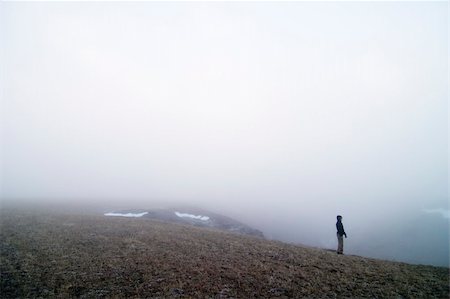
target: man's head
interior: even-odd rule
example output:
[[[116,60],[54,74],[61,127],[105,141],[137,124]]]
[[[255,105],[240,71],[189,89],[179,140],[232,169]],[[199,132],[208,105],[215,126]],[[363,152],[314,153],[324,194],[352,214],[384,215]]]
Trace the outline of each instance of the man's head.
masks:
[[[342,220],[342,216],[340,215],[338,215],[337,218],[338,221],[341,221]]]

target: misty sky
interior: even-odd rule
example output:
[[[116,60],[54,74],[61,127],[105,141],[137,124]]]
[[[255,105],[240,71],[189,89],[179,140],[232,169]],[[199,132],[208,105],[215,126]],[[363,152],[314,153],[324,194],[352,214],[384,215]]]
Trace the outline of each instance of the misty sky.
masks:
[[[1,2],[0,7],[1,86],[0,195],[2,200],[55,200],[61,202],[99,202],[158,201],[192,203],[246,217],[270,234],[270,223],[279,223],[278,234],[288,226],[325,224],[317,234],[330,230],[331,236],[323,237],[325,246],[334,238],[335,214],[343,214],[347,230],[359,233],[374,226],[380,219],[398,221],[409,211],[448,219],[448,109],[448,7],[446,2],[280,2],[194,2],[190,3],[126,2],[91,3],[79,2]],[[265,222],[259,221],[257,215],[265,215]]]

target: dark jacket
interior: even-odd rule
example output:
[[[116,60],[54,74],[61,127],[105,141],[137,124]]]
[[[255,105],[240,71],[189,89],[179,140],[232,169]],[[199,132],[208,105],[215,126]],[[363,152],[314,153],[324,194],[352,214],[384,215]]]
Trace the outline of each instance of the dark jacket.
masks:
[[[341,236],[343,236],[347,234],[345,233],[343,225],[341,221],[337,221],[336,226],[337,230],[337,234],[339,234]]]

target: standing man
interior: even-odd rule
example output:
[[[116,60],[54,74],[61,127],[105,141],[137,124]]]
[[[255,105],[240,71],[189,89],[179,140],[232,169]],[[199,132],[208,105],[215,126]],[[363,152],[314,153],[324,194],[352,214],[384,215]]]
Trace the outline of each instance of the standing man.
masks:
[[[343,237],[344,235],[346,239],[347,237],[342,222],[342,216],[338,215],[337,218],[336,229],[337,227],[337,233],[338,245],[337,254],[343,254]]]

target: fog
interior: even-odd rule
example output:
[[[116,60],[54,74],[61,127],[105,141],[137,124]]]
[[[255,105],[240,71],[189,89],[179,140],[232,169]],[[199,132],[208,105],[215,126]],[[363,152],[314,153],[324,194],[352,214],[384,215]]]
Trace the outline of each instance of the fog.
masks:
[[[1,89],[0,194],[2,203],[84,205],[115,207],[169,205],[193,205],[236,218],[262,231],[268,239],[327,248],[336,247],[335,224],[337,214],[343,215],[343,223],[349,237],[345,241],[345,253],[424,264],[449,266],[448,144],[448,4],[444,2],[282,2],[189,2],[171,3],[149,2],[40,2],[0,2]]]

